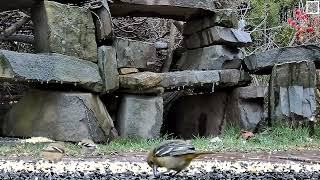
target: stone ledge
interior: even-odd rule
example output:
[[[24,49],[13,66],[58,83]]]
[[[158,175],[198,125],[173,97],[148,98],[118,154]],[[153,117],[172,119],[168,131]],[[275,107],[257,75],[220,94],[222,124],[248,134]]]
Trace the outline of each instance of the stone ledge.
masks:
[[[246,84],[251,81],[250,76],[246,73],[239,70],[233,69],[228,70],[222,70],[200,71],[180,71],[164,73],[143,72],[125,75],[120,75],[120,89],[125,90],[140,90],[142,91],[154,88],[161,87],[168,91],[178,89],[193,89],[201,87],[205,89],[209,88],[213,93],[215,86],[222,87],[226,87],[235,86],[239,85]]]
[[[226,45],[231,46],[242,47],[249,46],[252,42],[252,40],[250,34],[246,32],[240,30],[218,26],[214,26],[214,27],[209,28],[199,32],[195,33],[190,36],[184,38],[184,44],[187,49],[194,49],[202,47],[205,47],[213,45]]]
[[[214,1],[210,0],[199,0],[195,1],[191,0],[179,0],[169,1],[165,0],[157,1],[133,0],[115,0],[114,3],[109,4],[111,15],[114,17],[135,16],[138,17],[156,17],[172,19],[185,21],[191,18],[205,16],[213,13],[215,9]]]
[[[177,69],[186,70],[211,70],[234,69],[240,69],[241,63],[241,61],[244,57],[244,53],[240,49],[228,46],[222,45],[215,45],[207,47],[192,50],[188,50],[184,52],[182,56],[179,60],[176,65]]]
[[[31,83],[39,85],[50,84],[54,84],[62,86],[61,84],[66,85],[72,85],[81,87],[94,92],[103,92],[103,85],[101,77],[99,73],[98,66],[94,63],[76,58],[62,55],[58,54],[41,54],[21,53],[10,51],[4,50],[0,50],[0,81],[9,81],[23,83]]]
[[[291,62],[306,61],[315,61],[316,68],[320,67],[320,47],[313,45],[307,45],[305,46],[288,47],[284,48],[274,49],[260,53],[255,54],[248,56],[244,59],[244,63],[249,71],[250,72],[256,74],[270,74],[274,65],[279,64]]]
[[[216,26],[221,26],[229,28],[233,28],[237,29],[238,25],[238,19],[237,21],[236,11],[232,10],[226,10],[224,11],[218,11],[213,14],[215,15],[210,16],[202,17],[188,21],[186,23],[184,26],[183,31],[183,35],[188,36],[205,29]]]

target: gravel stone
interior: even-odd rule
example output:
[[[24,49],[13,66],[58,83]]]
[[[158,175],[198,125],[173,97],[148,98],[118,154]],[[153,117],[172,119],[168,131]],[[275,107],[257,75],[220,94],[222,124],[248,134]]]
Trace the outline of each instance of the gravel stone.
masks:
[[[45,179],[124,179],[132,180],[139,179],[154,179],[151,168],[144,162],[122,162],[106,160],[107,161],[63,161],[52,163],[43,160],[37,161],[28,161],[0,160],[0,179],[36,179],[40,180]],[[320,179],[320,164],[300,164],[291,162],[287,164],[258,162],[242,161],[237,162],[215,161],[195,161],[191,163],[190,167],[173,178],[171,177],[172,172],[161,175],[159,179],[163,180],[170,179],[197,179],[201,180],[208,179]],[[162,173],[165,170],[160,169]]]

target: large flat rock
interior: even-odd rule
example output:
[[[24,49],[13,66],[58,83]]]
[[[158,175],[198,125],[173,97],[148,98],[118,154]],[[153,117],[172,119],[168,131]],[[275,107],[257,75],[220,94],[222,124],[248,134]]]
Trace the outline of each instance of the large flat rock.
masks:
[[[114,125],[112,120],[101,100],[100,100],[98,95],[94,95],[89,93],[83,93],[47,91],[32,90],[25,93],[22,99],[16,104],[12,108],[6,115],[4,119],[0,124],[1,129],[0,130],[2,135],[17,137],[30,137],[41,136],[50,138],[59,141],[67,141],[78,142],[85,138],[91,139],[97,142],[104,142],[113,138]]]
[[[35,3],[42,1],[40,0],[1,0],[0,5],[0,11],[4,11],[8,10],[24,8],[28,8],[32,7]]]
[[[143,72],[125,75],[120,75],[120,89],[139,90],[144,90],[158,87],[162,87],[168,90],[184,88],[189,88],[191,89],[199,87],[210,88],[210,90],[214,91],[215,85],[226,87],[227,86],[236,86],[250,81],[249,75],[244,75],[245,73],[239,70],[233,69],[229,70],[225,70],[193,71],[180,71],[163,73]]]
[[[284,122],[294,126],[299,126],[299,124],[308,124],[305,122],[311,121],[315,118],[316,112],[316,105],[317,103],[315,95],[316,79],[316,69],[314,63],[309,61],[302,61],[300,62],[292,62],[288,63],[278,64],[273,67],[272,72],[269,83],[269,113],[270,123]]]
[[[242,87],[234,88],[231,92],[228,99],[226,110],[226,118],[231,124],[240,126],[244,130],[254,131],[260,121],[264,120],[264,87],[260,86],[248,86],[246,87]]]
[[[254,54],[249,56],[244,59],[244,62],[247,68],[251,73],[260,74],[270,74],[274,65],[283,63],[299,61],[314,61],[316,65],[316,67],[320,67],[320,48],[319,46],[311,45],[307,45],[305,46],[288,47],[284,48],[274,49],[260,53]]]
[[[74,56],[82,59],[97,62],[97,47],[95,33],[95,26],[93,21],[91,12],[87,8],[75,6],[71,6],[51,1],[42,1],[32,8],[32,19],[34,26],[35,44],[35,51],[38,52],[45,53],[49,52],[62,54],[70,56]]]
[[[192,50],[187,50],[182,56],[176,65],[179,70],[211,70],[232,69],[239,69],[241,65],[241,61],[244,57],[244,54],[240,49],[233,47],[222,45],[215,45],[213,46],[206,47],[204,48],[200,48]]]
[[[163,100],[161,96],[146,96],[124,95],[122,99],[118,113],[118,117],[117,121],[119,132],[121,137],[150,138],[156,138],[160,136],[160,130],[162,125],[163,117]]]
[[[152,63],[153,59],[156,59],[156,49],[154,44],[152,43],[145,42],[141,41],[131,40],[123,38],[116,38],[115,42],[115,46],[117,54],[118,69],[119,68],[131,68],[146,69],[147,67],[147,62],[151,61]]]
[[[238,22],[236,14],[237,13],[233,10],[225,10],[221,11],[217,11],[211,16],[200,17],[196,19],[192,19],[192,20],[186,22],[183,29],[183,35],[188,36],[205,29],[215,26],[221,26],[231,28],[237,28],[238,26]]]
[[[109,4],[111,15],[114,17],[135,16],[140,17],[156,17],[172,19],[185,21],[191,18],[205,16],[214,12],[215,6],[214,0],[154,0],[114,0],[114,3]]]
[[[184,43],[185,47],[189,49],[193,49],[214,45],[226,45],[240,47],[249,46],[252,42],[252,40],[250,34],[246,32],[237,29],[229,28],[219,26],[215,26],[210,28],[209,28],[199,32],[195,33],[190,36],[184,38]]]
[[[73,85],[81,87],[94,92],[103,92],[103,85],[98,66],[94,63],[76,58],[62,55],[58,54],[41,54],[19,53],[11,51],[1,50],[0,53],[0,79],[3,81],[32,82],[40,85],[43,84],[55,84],[59,86],[69,85]]]

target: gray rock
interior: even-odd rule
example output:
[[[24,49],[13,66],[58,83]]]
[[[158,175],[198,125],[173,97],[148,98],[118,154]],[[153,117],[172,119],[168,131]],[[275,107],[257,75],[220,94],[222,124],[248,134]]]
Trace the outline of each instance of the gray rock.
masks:
[[[214,26],[216,27],[209,28],[204,30],[185,38],[184,40],[184,44],[186,48],[190,49],[194,49],[202,47],[204,47],[212,45],[225,45],[241,47],[247,46],[251,44],[252,42],[250,35],[250,34],[243,31],[238,30],[219,26]]]
[[[43,1],[34,6],[32,10],[32,20],[34,25],[35,49],[36,52],[53,53],[58,53],[70,56],[74,56],[86,60],[97,62],[97,47],[95,35],[95,29],[91,13],[88,9],[75,6],[70,6],[63,4],[58,3],[51,1]]]
[[[117,38],[115,42],[116,52],[117,50],[117,56],[118,68],[133,67],[131,68],[146,69],[147,67],[147,61],[153,61],[151,60],[156,58],[156,49],[154,45],[154,44],[146,42],[132,40],[121,38]]]
[[[94,12],[93,15],[93,19],[95,24],[96,32],[96,37],[98,41],[107,40],[111,40],[113,36],[113,29],[111,16],[107,0],[101,0],[102,6],[101,8],[91,10]]]
[[[187,21],[184,27],[184,30],[183,35],[188,36],[205,29],[215,26],[220,26],[230,28],[237,28],[238,24],[238,21],[236,16],[236,12],[233,10],[227,10],[223,11],[218,11],[213,14],[215,15],[210,16],[200,17],[196,19],[193,19],[189,21]]]
[[[163,41],[156,41],[154,44],[156,49],[158,50],[167,49],[168,49],[168,43]]]
[[[120,88],[124,89],[141,90],[152,88],[160,86],[160,84],[162,80],[161,75],[160,73],[146,72],[141,72],[137,73],[124,75],[120,75]]]
[[[252,78],[250,77],[249,73],[242,71],[241,71],[234,69],[228,69],[226,70],[220,70],[219,72],[220,80],[218,86],[219,87],[226,87],[239,86],[243,86],[248,85],[251,81]]]
[[[119,70],[119,74],[124,75],[128,74],[137,73],[139,72],[139,70],[135,68],[120,68]]]
[[[244,60],[246,67],[251,73],[260,74],[270,74],[274,65],[284,63],[300,61],[314,61],[317,67],[320,67],[320,60],[320,49],[318,46],[312,45],[307,45],[305,46],[288,47],[269,50],[264,52],[251,55],[246,57]]]
[[[128,94],[143,95],[150,95],[155,96],[162,95],[164,93],[165,89],[162,87],[157,87],[153,88],[145,89],[138,90],[140,89],[121,89],[117,92]]]
[[[250,86],[246,87],[240,87],[236,89],[239,91],[239,98],[244,99],[249,99],[264,98],[265,94],[265,91],[266,87],[262,86]]]
[[[100,73],[104,82],[104,90],[107,92],[114,91],[118,89],[119,87],[119,74],[117,68],[116,52],[114,48],[109,46],[102,46],[98,48],[98,66],[99,64]]]
[[[177,63],[177,68],[181,70],[211,70],[232,69],[239,69],[241,65],[241,59],[245,58],[244,57],[244,54],[240,49],[228,46],[222,45],[216,45],[212,46],[191,50],[187,50],[183,55],[179,61]]]
[[[21,82],[30,82],[38,84],[55,84],[58,86],[63,86],[63,84],[68,84],[77,86],[96,92],[103,92],[103,85],[102,80],[100,76],[98,66],[94,63],[72,57],[56,54],[41,54],[19,53],[11,51],[2,50],[0,53],[0,77],[5,80]]]
[[[88,93],[71,93],[48,91],[43,91],[33,90],[27,92],[19,102],[15,104],[5,117],[3,122],[1,122],[2,133],[6,136],[23,137],[33,137],[41,136],[50,138],[59,141],[67,141],[78,142],[85,138],[92,139],[96,142],[103,142],[113,138],[110,133],[114,128],[113,122],[105,107],[97,95],[95,95]]]
[[[260,121],[264,120],[264,87],[260,86],[250,86],[246,87],[240,87],[233,89],[229,97],[226,110],[226,119],[231,123],[235,125],[239,125],[242,129],[251,131],[255,130]]]
[[[226,70],[196,71],[180,71],[163,73],[143,72],[125,75],[120,75],[120,89],[143,90],[149,89],[151,88],[162,87],[168,90],[172,89],[181,88],[192,88],[197,87],[208,86],[213,89],[215,84],[219,86],[224,87],[242,85],[250,83],[251,79],[248,74],[238,70],[234,69]]]
[[[179,72],[158,73],[148,72],[144,72],[126,75],[120,75],[120,87],[126,89],[138,89],[142,90],[157,87],[162,87],[166,89],[181,87],[196,86],[196,85],[200,86],[206,84],[213,84],[219,81],[219,71],[181,71]]]
[[[217,71],[175,71],[177,72],[161,73],[162,80],[160,84],[162,88],[163,87],[168,88],[185,87],[196,86],[201,86],[206,84],[210,84],[213,85],[217,82],[219,82],[219,72]]]
[[[162,0],[156,1],[134,0],[118,0],[109,4],[110,9],[113,17],[123,17],[127,16],[146,17],[157,17],[185,21],[191,18],[198,17],[202,17],[209,14],[212,14],[215,9],[215,4],[213,0],[196,0],[198,1],[190,0],[178,0],[170,1]]]
[[[162,125],[163,107],[163,101],[162,97],[142,96],[125,95],[122,99],[120,106],[118,117],[118,123],[117,121],[120,136],[125,137],[153,138],[156,138],[160,136],[160,130]]]
[[[316,69],[316,86],[319,87],[320,87],[320,70],[318,69]]]
[[[313,62],[307,61],[303,61],[299,62],[293,62],[275,65],[272,71],[271,78],[269,86],[269,114],[271,123],[282,121],[295,126],[305,122],[310,121],[315,117],[316,109],[316,103],[315,92],[314,88],[316,87],[315,78],[315,66]]]

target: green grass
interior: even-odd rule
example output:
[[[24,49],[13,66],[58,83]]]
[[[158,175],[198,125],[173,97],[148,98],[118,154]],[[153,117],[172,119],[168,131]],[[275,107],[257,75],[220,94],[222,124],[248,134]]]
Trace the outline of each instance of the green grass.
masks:
[[[214,143],[210,142],[211,138],[207,138],[195,137],[191,142],[200,150],[210,150],[219,152],[228,151],[248,152],[257,151],[287,150],[300,148],[309,149],[318,149],[320,146],[320,125],[318,124],[315,131],[315,136],[310,137],[307,128],[302,128],[292,129],[283,125],[279,125],[269,128],[246,141],[239,136],[240,132],[240,128],[230,126],[226,128],[221,136],[220,135],[221,142]],[[153,146],[168,138],[167,136],[152,140],[142,139],[131,139],[123,138],[115,140],[108,144],[99,144],[97,150],[94,155],[104,155],[116,152],[145,152]],[[0,146],[0,156],[7,156],[5,155],[14,156],[37,156],[45,145],[46,144],[35,144],[25,143],[23,144],[6,144]],[[75,144],[67,143],[66,146],[66,151],[68,156],[77,157],[84,154],[84,150]]]

